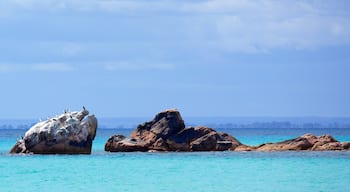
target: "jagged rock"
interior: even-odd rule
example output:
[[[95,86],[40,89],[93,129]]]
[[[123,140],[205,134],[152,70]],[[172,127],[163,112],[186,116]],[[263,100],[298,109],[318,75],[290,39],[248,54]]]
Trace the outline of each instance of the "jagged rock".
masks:
[[[159,138],[163,138],[164,139],[169,137],[179,132],[185,128],[185,125],[179,112],[175,110],[166,110],[168,111],[161,112],[155,116],[155,117],[152,121],[148,122],[146,122],[140,125],[132,132],[130,137],[133,139],[137,140],[141,140],[143,141],[149,146],[156,142]]]
[[[88,116],[89,112],[84,108],[81,112],[66,112],[55,118],[53,118],[37,123],[26,132],[24,138],[18,141],[11,150],[10,153],[24,153],[47,154],[90,154],[91,152],[92,143],[95,137],[97,128],[97,118],[93,115]]]
[[[232,150],[242,144],[229,134],[217,132],[210,128],[201,126],[186,128],[183,120],[180,114],[177,110],[167,110],[157,114],[153,120],[139,125],[131,134],[130,139],[118,135],[110,137],[105,145],[105,151],[118,152],[141,151],[215,151]]]

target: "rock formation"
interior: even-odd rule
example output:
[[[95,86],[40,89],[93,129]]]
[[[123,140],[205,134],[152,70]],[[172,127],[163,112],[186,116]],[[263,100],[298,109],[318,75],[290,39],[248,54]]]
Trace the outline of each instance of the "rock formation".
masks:
[[[247,146],[241,146],[236,149],[238,151],[253,151],[251,150],[258,151],[294,151],[307,150],[315,151],[338,150],[349,150],[350,148],[350,143],[348,142],[340,142],[335,139],[331,136],[329,135],[315,136],[311,134],[306,134],[296,138],[275,143],[268,143],[260,145],[255,147]]]
[[[46,154],[90,154],[91,152],[92,143],[95,137],[97,128],[97,118],[93,115],[88,116],[89,112],[84,108],[81,112],[65,112],[56,118],[52,118],[45,121],[38,122],[26,132],[24,137],[18,141],[11,150],[10,153],[23,153]]]
[[[105,151],[116,152],[128,152],[139,151],[143,152],[150,151],[221,151],[229,150],[234,151],[287,151],[296,150],[294,151],[305,150],[319,151],[328,150],[350,150],[350,142],[339,142],[329,135],[315,136],[311,134],[307,134],[293,139],[275,143],[268,143],[257,146],[249,146],[241,143],[229,134],[218,132],[210,128],[202,126],[192,127],[185,128],[184,122],[180,114],[177,110],[167,110],[156,115],[152,121],[146,122],[140,125],[131,133],[130,138],[120,135],[111,136],[105,144]]]
[[[140,125],[131,133],[130,138],[120,135],[115,135],[109,138],[105,146],[105,151],[118,152],[147,151],[216,151],[233,150],[242,143],[240,142],[230,135],[226,133],[217,132],[210,128],[201,126],[185,128],[184,122],[180,114],[177,110],[167,110],[156,115],[152,121],[146,122]]]

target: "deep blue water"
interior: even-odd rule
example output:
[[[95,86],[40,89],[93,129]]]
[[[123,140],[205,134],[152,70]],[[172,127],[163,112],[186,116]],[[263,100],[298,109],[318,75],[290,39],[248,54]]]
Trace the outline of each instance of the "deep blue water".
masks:
[[[103,151],[104,144],[110,135],[117,134],[129,135],[132,129],[100,129],[94,142],[92,155],[9,155],[8,151],[16,141],[27,130],[0,130],[0,191],[349,191],[350,170],[349,166],[350,158],[350,152],[218,152],[184,153],[111,153]],[[256,145],[266,142],[274,142],[299,136],[305,133],[322,134],[331,134],[337,139],[343,141],[350,141],[350,129],[258,129],[219,129],[233,135],[243,143],[252,145]]]

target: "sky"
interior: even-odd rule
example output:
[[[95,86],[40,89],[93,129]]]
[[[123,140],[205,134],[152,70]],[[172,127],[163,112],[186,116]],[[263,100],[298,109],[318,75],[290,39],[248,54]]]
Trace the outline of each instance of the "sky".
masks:
[[[192,1],[178,0],[18,0],[5,0],[0,2],[0,118],[41,118],[61,113],[64,109],[79,110],[84,106],[98,117],[153,117],[156,113],[169,108],[177,108],[183,116],[202,117],[302,117],[307,116],[330,117],[350,117],[350,2],[346,0],[328,0],[308,1],[288,0],[284,1],[252,0],[196,0]]]

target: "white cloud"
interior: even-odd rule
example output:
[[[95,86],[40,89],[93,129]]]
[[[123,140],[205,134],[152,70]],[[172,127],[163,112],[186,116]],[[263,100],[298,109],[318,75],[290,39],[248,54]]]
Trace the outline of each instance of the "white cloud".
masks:
[[[6,73],[16,71],[19,69],[17,65],[5,64],[0,64],[0,73]]]
[[[195,43],[200,50],[205,48],[236,52],[266,52],[276,49],[312,49],[324,46],[350,44],[350,17],[347,9],[348,1],[335,1],[331,0],[321,1],[302,1],[288,0],[284,1],[264,0],[213,0],[191,1],[167,1],[125,0],[121,1],[115,0],[54,0],[50,1],[40,0],[17,0],[0,2],[0,12],[6,12],[6,18],[11,11],[14,17],[19,16],[26,10],[41,10],[37,12],[32,11],[28,13],[46,14],[48,12],[75,13],[85,13],[96,12],[100,14],[140,15],[140,22],[150,29],[154,28],[159,37],[170,36],[177,36],[178,34],[170,34],[166,27],[161,27],[162,23],[152,22],[144,18],[151,16],[157,18],[169,16],[167,26],[176,26],[180,34],[187,38],[183,42],[192,43],[181,47],[188,47]],[[82,47],[78,44],[68,44],[63,47],[62,52],[65,56],[72,56],[82,52]],[[106,68],[136,68],[130,66],[126,67],[118,64],[119,66]],[[133,32],[132,23],[129,31]]]
[[[28,10],[36,10],[53,11],[70,10],[86,12],[98,11],[117,12],[127,13],[129,11],[152,10],[158,10],[166,8],[171,9],[173,7],[168,5],[176,2],[167,1],[169,2],[155,1],[147,1],[125,0],[49,0],[51,1],[43,0],[19,0],[5,1],[7,0],[0,2],[3,8],[13,8],[13,10],[19,9]]]
[[[82,51],[83,50],[82,46],[76,43],[67,43],[63,45],[62,50],[63,55],[68,56],[72,56],[76,55]]]
[[[344,26],[341,24],[337,23],[333,23],[331,27],[331,32],[335,35],[341,35],[345,30],[344,31]]]
[[[17,64],[0,64],[0,73],[5,73],[22,72],[26,72],[30,71],[37,72],[64,72],[73,71],[74,69],[75,68],[71,65],[63,63],[51,63],[31,64],[19,64],[15,63]]]
[[[110,71],[126,70],[130,71],[149,70],[171,70],[175,68],[176,67],[172,64],[165,64],[167,63],[159,64],[138,64],[126,62],[112,62],[110,63],[105,63],[104,65],[104,69]]]
[[[101,69],[109,71],[133,71],[156,70],[173,70],[176,66],[172,64],[163,63],[155,64],[143,64],[139,63],[121,62],[95,62],[93,63],[83,63],[85,64],[77,63],[72,64],[62,63],[48,63],[26,64],[20,64],[16,63],[12,64],[0,64],[0,73],[7,73],[30,72],[72,72],[76,70],[76,66],[89,66],[96,69]]]
[[[192,27],[202,29],[200,30],[192,30],[193,33],[199,33],[198,35],[192,34],[191,37],[195,38],[200,35],[201,31],[208,31],[208,29],[216,29],[216,33],[212,33],[211,46],[220,49],[236,52],[265,52],[270,50],[282,48],[295,49],[312,49],[320,47],[344,44],[350,44],[350,19],[348,15],[341,7],[329,8],[328,4],[334,3],[332,1],[328,1],[321,3],[310,1],[305,1],[301,2],[297,1],[252,1],[240,0],[236,1],[224,0],[218,0],[214,1],[207,1],[196,4],[191,4],[185,7],[187,11],[191,10],[203,16],[193,20]],[[201,38],[196,40],[200,42]]]

